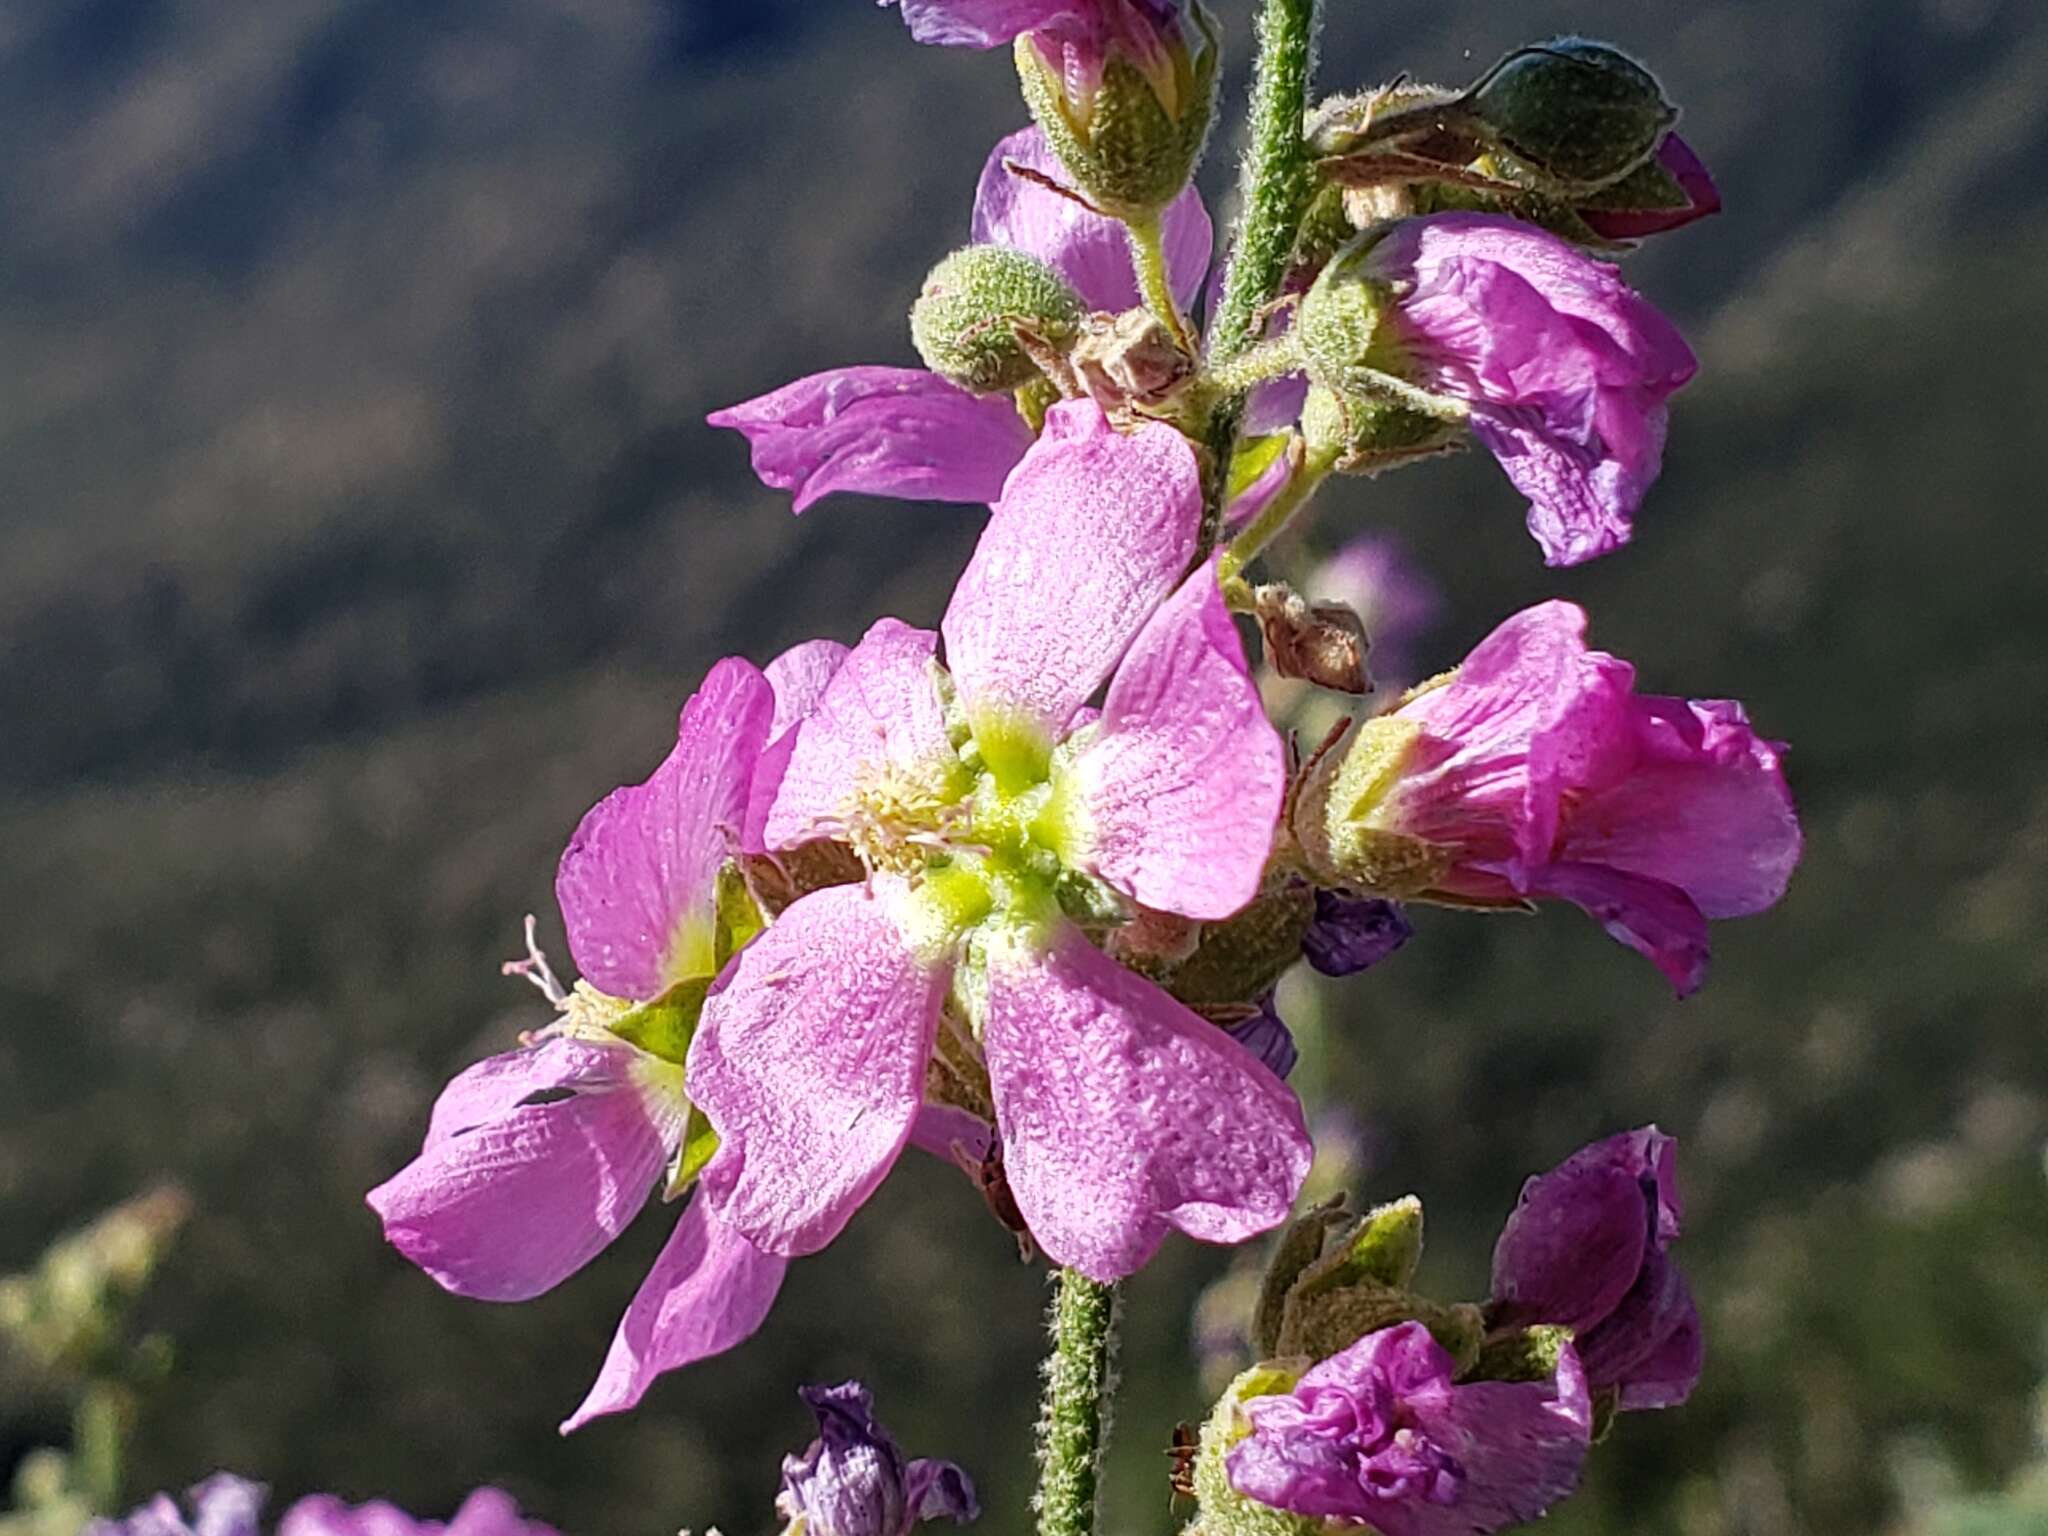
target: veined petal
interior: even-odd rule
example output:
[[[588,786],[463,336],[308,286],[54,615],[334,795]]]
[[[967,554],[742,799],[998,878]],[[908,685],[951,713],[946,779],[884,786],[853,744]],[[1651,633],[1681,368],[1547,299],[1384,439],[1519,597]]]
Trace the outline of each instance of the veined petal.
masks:
[[[1044,433],[1010,479],[942,621],[948,663],[986,756],[998,759],[997,738],[1016,738],[1025,754],[1046,754],[1157,607],[1175,588],[1193,555],[1201,514],[1200,476],[1192,447],[1177,430],[1148,423],[1129,436],[1117,432],[1095,402],[1077,399],[1049,411]]]
[[[634,1408],[659,1375],[726,1351],[752,1335],[762,1324],[780,1287],[788,1260],[762,1252],[715,1216],[703,1198],[691,1201],[624,1315],[597,1380],[583,1403],[560,1428],[566,1435],[597,1417]]]
[[[1149,982],[1114,963],[1062,918],[1047,932],[1004,932],[991,937],[984,1039],[1010,1186],[1034,1236],[1051,1257],[1105,1282],[1130,1274],[1145,1264],[1170,1228],[1211,1243],[1241,1242],[1282,1222],[1310,1167],[1311,1148],[1297,1099],[1252,1053]]]
[[[844,835],[849,807],[858,793],[872,790],[907,810],[948,806],[966,789],[965,770],[949,738],[935,679],[936,634],[885,618],[874,625],[831,677],[812,714],[798,725],[790,755],[762,821],[763,840],[769,849],[789,848],[818,838]]]
[[[765,824],[795,746],[795,728],[815,712],[828,685],[850,653],[846,645],[828,638],[800,643],[776,657],[763,671],[774,694],[774,711],[768,732],[768,743],[759,757],[751,783],[741,847],[750,854],[766,851]]]
[[[989,504],[999,496],[1006,477],[1033,440],[1033,433],[1007,396],[976,397],[923,369],[858,365],[807,376],[770,393],[710,414],[709,425],[737,430],[749,440],[754,471],[768,486],[794,492],[793,510],[800,513],[822,497],[844,491],[900,499]]]
[[[1123,224],[1092,211],[1082,203],[1009,168],[1014,165],[1066,186],[1070,177],[1035,124],[999,140],[985,165],[976,194],[972,226],[973,242],[1006,245],[1039,257],[1059,272],[1092,310],[1121,312],[1141,305],[1129,237]],[[1163,211],[1162,226],[1170,284],[1183,308],[1200,292],[1213,246],[1213,227],[1198,190],[1191,185]]]
[[[703,1191],[714,1213],[768,1253],[797,1256],[826,1246],[879,1184],[908,1140],[921,1104],[923,1076],[951,967],[948,955],[919,954],[898,920],[905,894],[900,883],[878,876],[873,891],[856,886],[833,887],[804,896],[740,954],[707,1000],[687,1066],[692,1096],[720,1136],[720,1148],[702,1175]]]
[[[1217,579],[1217,557],[1211,556],[1147,622],[1110,683],[1100,721],[1068,770],[1055,776],[1057,798],[1068,814],[1072,862],[1148,907],[1202,920],[1220,920],[1238,911],[1258,893],[1285,791],[1286,768],[1284,743],[1268,720]]]
[[[1643,1267],[1650,1241],[1640,1178],[1618,1165],[1566,1166],[1528,1182],[1497,1243],[1493,1260],[1493,1321],[1496,1326],[1561,1325],[1582,1333],[1607,1317],[1630,1291]]]
[[[569,1096],[543,1103],[521,1103],[498,1116],[432,1139],[419,1157],[367,1197],[393,1245],[450,1292],[482,1300],[517,1301],[541,1294],[580,1268],[617,1236],[644,1204],[682,1132],[680,1082],[665,1084],[674,1069],[648,1063],[627,1045],[610,1049],[557,1039],[535,1048],[534,1092],[563,1089]]]
[[[555,883],[572,953],[586,980],[612,996],[651,1001],[682,980],[712,974],[717,874],[724,862],[737,848],[756,762],[765,742],[774,706],[772,690],[758,669],[736,657],[717,664],[682,711],[675,748],[646,783],[617,790],[586,814],[563,855]]]

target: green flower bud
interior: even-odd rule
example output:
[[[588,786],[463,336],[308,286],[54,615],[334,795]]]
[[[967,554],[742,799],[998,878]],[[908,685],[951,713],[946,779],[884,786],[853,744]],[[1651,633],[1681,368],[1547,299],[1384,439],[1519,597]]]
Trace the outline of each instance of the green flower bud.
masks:
[[[1294,330],[1311,380],[1344,397],[1363,396],[1372,393],[1371,375],[1398,372],[1401,358],[1391,328],[1382,322],[1393,302],[1390,287],[1367,274],[1366,263],[1375,242],[1369,236],[1344,247],[1327,263],[1297,307]]]
[[[927,367],[962,388],[981,395],[1017,390],[1040,375],[1020,332],[1055,350],[1064,350],[1077,339],[1086,310],[1078,296],[1048,264],[1021,251],[997,245],[971,245],[953,253],[934,267],[910,315],[913,341]]]
[[[1220,29],[1200,0],[1189,0],[1144,23],[1144,33],[1107,42],[1063,41],[1029,32],[1016,38],[1015,58],[1027,106],[1080,192],[1104,212],[1123,219],[1154,214],[1171,202],[1189,183],[1213,122],[1219,85]]]
[[[1677,118],[1677,111],[1651,73],[1612,47],[1583,39],[1565,38],[1511,52],[1466,93],[1460,106],[1499,146],[1561,188],[1591,189],[1622,178],[1649,158]]]
[[[1301,432],[1311,458],[1332,460],[1339,472],[1369,474],[1386,467],[1462,448],[1466,434],[1456,426],[1386,399],[1357,395],[1345,396],[1319,385],[1310,389],[1301,418]]]

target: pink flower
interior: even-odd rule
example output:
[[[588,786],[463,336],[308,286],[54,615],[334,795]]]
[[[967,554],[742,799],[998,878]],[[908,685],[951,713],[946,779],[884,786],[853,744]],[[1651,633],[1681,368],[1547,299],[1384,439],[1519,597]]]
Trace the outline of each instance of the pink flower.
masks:
[[[724,961],[718,876],[741,838],[755,767],[797,697],[815,690],[816,671],[831,665],[836,649],[811,646],[787,654],[764,674],[738,658],[720,662],[682,712],[675,749],[645,783],[616,791],[585,816],[562,859],[556,890],[582,980],[573,994],[554,990],[563,1017],[530,1044],[470,1066],[447,1086],[435,1106],[420,1156],[368,1196],[394,1246],[454,1294],[492,1301],[522,1301],[547,1291],[589,1262],[625,1228],[684,1155],[692,1121],[681,1059],[704,990]],[[778,1289],[786,1262],[745,1242],[700,1199],[689,1204],[624,1317],[599,1379],[565,1429],[636,1403],[657,1374],[734,1346],[759,1327]]]
[[[1413,692],[1398,708],[1361,726],[1341,757],[1318,768],[1297,812],[1297,832],[1334,878],[1382,895],[1494,906],[1558,897],[1589,911],[1617,939],[1651,958],[1683,996],[1701,985],[1709,955],[1707,920],[1762,912],[1781,897],[1801,851],[1801,832],[1780,765],[1782,746],[1755,735],[1739,703],[1635,695],[1633,667],[1584,645],[1585,615],[1576,605],[1554,601],[1519,613],[1489,635],[1447,679]]]
[[[1226,1453],[1230,1485],[1250,1499],[1311,1518],[1368,1526],[1383,1536],[1481,1536],[1536,1517],[1575,1489],[1590,1440],[1591,1410],[1583,1374],[1570,1344],[1562,1345],[1552,1378],[1533,1382],[1453,1382],[1454,1362],[1420,1323],[1407,1322],[1366,1335],[1344,1351],[1312,1367],[1289,1394],[1250,1398],[1244,1408],[1253,1430]]]
[[[1697,360],[1672,325],[1623,281],[1617,268],[1595,261],[1555,236],[1510,219],[1479,214],[1451,214],[1405,221],[1372,247],[1360,270],[1393,294],[1391,333],[1384,343],[1401,361],[1401,370],[1429,390],[1467,403],[1470,426],[1530,503],[1528,525],[1551,565],[1574,565],[1613,550],[1630,539],[1634,514],[1660,470],[1669,396],[1694,376]]]
[[[948,1032],[946,1059],[985,1062],[1011,1192],[1040,1245],[1054,1258],[1104,1280],[1135,1271],[1172,1227],[1208,1241],[1239,1242],[1282,1221],[1310,1161],[1308,1143],[1292,1093],[1228,1036],[1095,948],[1067,910],[1103,911],[1122,899],[1201,920],[1228,917],[1258,892],[1284,787],[1283,747],[1264,715],[1210,562],[1189,575],[1202,501],[1194,451],[1174,429],[1153,424],[1121,437],[1091,401],[1055,406],[1043,437],[1012,476],[943,620],[947,667],[937,664],[938,635],[884,619],[853,650],[801,725],[762,825],[771,850],[830,836],[853,845],[872,873],[868,882],[804,895],[720,977],[688,1056],[691,1091],[721,1139],[703,1186],[716,1215],[769,1254],[802,1255],[828,1244],[879,1183],[914,1132],[939,1031]]]
[[[709,424],[741,431],[751,445],[754,470],[767,485],[793,491],[797,513],[832,492],[847,491],[905,499],[992,503],[1035,436],[1008,396],[976,397],[924,369],[858,365],[805,377],[768,394],[712,414]],[[989,156],[977,190],[972,221],[972,242],[1013,247],[1044,260],[1095,310],[1124,311],[1140,303],[1125,229],[1011,167],[1063,182],[1064,171],[1034,126],[1003,138]],[[1163,226],[1170,274],[1183,304],[1198,291],[1209,260],[1214,233],[1198,193],[1190,187],[1165,212]]]

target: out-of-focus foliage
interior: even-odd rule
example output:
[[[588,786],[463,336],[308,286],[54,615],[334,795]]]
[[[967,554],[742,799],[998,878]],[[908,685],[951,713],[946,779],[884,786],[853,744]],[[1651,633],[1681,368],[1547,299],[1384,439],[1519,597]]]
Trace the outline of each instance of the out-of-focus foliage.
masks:
[[[179,1339],[179,1363],[133,1440],[127,1498],[230,1464],[290,1497],[319,1486],[431,1510],[488,1481],[580,1536],[767,1523],[778,1456],[808,1433],[795,1383],[864,1375],[905,1440],[965,1462],[981,1484],[991,1536],[1023,1530],[1042,1284],[953,1171],[908,1165],[830,1255],[800,1265],[760,1338],[660,1386],[637,1415],[556,1439],[663,1233],[654,1217],[561,1294],[513,1309],[452,1301],[382,1247],[360,1194],[410,1155],[440,1082],[541,1015],[526,990],[495,976],[529,909],[550,929],[552,860],[586,805],[660,760],[680,701],[715,655],[858,631],[884,610],[932,623],[980,520],[971,509],[829,501],[797,522],[701,415],[814,367],[910,358],[903,314],[930,262],[959,238],[985,147],[1023,117],[1003,60],[908,46],[893,14],[820,0],[506,0],[456,9],[359,0],[184,7],[165,0],[14,0],[0,17],[0,721],[0,1270],[142,1182],[177,1177],[200,1211],[139,1321]],[[1512,493],[1480,455],[1332,491],[1318,539],[1384,522],[1449,590],[1455,616],[1428,662],[1446,663],[1514,605],[1567,595],[1656,690],[1738,696],[1793,748],[1810,854],[1779,911],[1719,929],[1716,974],[1686,1005],[1582,919],[1421,914],[1419,938],[1369,977],[1287,1000],[1322,1017],[1304,1072],[1361,1129],[1360,1198],[1427,1197],[1429,1290],[1472,1295],[1521,1178],[1607,1130],[1655,1119],[1684,1139],[1688,1264],[1708,1316],[1709,1371],[1692,1406],[1623,1422],[1555,1531],[1858,1535],[1916,1518],[1898,1467],[1932,1448],[1962,1500],[2003,1489],[2031,1457],[2048,1301],[2048,1064],[2041,999],[2048,994],[2048,592],[2035,426],[2048,412],[2038,339],[2048,332],[2048,16],[2027,0],[1716,0],[1678,7],[1577,0],[1555,9],[1396,0],[1333,9],[1323,76],[1333,90],[1409,70],[1459,80],[1540,25],[1610,36],[1656,63],[1726,191],[1728,212],[1633,258],[1633,278],[1682,316],[1704,357],[1632,550],[1576,572],[1539,568]],[[1108,1525],[1165,1531],[1170,1428],[1204,1407],[1188,1345],[1193,1299],[1228,1257],[1177,1243],[1132,1288]],[[64,1416],[12,1371],[0,1379],[0,1474],[70,1434]],[[1248,4],[1223,5],[1242,67]],[[1204,181],[1228,188],[1227,140]]]

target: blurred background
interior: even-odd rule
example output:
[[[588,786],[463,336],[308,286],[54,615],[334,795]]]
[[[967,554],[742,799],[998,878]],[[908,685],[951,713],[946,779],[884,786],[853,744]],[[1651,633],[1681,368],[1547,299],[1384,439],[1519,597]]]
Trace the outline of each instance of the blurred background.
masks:
[[[716,656],[859,632],[883,611],[934,624],[982,519],[974,509],[830,500],[798,521],[704,413],[829,364],[911,360],[903,314],[928,264],[961,240],[987,146],[1025,119],[1006,59],[911,46],[896,15],[853,0],[7,0],[0,39],[0,1272],[120,1199],[175,1180],[192,1214],[134,1322],[164,1340],[117,1483],[124,1504],[228,1465],[293,1496],[319,1487],[444,1514],[471,1485],[497,1481],[572,1536],[771,1531],[777,1457],[813,1433],[794,1386],[863,1375],[911,1453],[958,1457],[982,1483],[989,1536],[1024,1532],[1044,1284],[955,1174],[909,1162],[828,1255],[800,1264],[759,1338],[659,1386],[639,1413],[558,1440],[667,1224],[654,1215],[555,1295],[512,1309],[452,1300],[385,1247],[361,1195],[414,1152],[432,1096],[452,1071],[547,1017],[536,996],[496,974],[529,910],[559,957],[553,860],[585,806],[662,758],[680,701]],[[1336,488],[1291,569],[1366,527],[1393,531],[1448,596],[1424,663],[1445,666],[1514,606],[1569,595],[1652,690],[1744,698],[1765,731],[1789,739],[1809,854],[1779,910],[1718,928],[1715,974],[1687,1004],[1575,912],[1518,920],[1419,912],[1419,938],[1373,974],[1293,1005],[1313,1030],[1303,1081],[1349,1127],[1359,1195],[1426,1197],[1431,1288],[1473,1296],[1519,1182],[1599,1133],[1654,1120],[1681,1137],[1688,1267],[1708,1319],[1709,1374],[1686,1409],[1624,1420],[1552,1531],[1718,1533],[2048,1530],[1995,1501],[2038,1456],[2048,1344],[2048,944],[2048,551],[2039,465],[2048,329],[2048,10],[2032,0],[1333,0],[1321,84],[1468,78],[1512,44],[1572,29],[1615,40],[1660,70],[1728,210],[1631,258],[1631,278],[1682,320],[1705,366],[1677,403],[1666,470],[1626,554],[1568,573],[1542,569],[1515,495],[1482,454]],[[1171,1426],[1202,1414],[1195,1304],[1231,1256],[1178,1241],[1132,1287],[1107,1529],[1166,1532]],[[70,1400],[36,1370],[0,1369],[0,1487],[30,1449],[71,1438]],[[1249,0],[1225,0],[1236,83],[1248,59]],[[1223,129],[1202,180],[1227,202],[1236,147]]]

